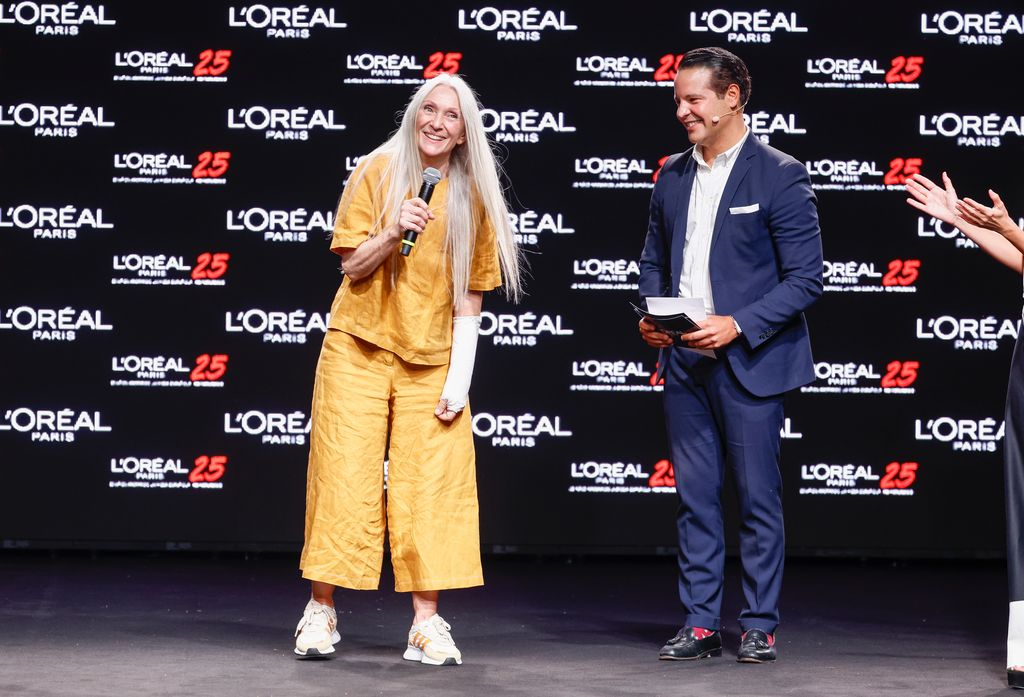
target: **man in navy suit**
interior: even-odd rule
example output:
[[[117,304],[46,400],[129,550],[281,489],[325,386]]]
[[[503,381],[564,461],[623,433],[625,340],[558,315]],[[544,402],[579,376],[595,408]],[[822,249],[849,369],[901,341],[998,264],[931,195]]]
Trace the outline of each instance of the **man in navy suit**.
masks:
[[[694,148],[669,158],[662,167],[651,199],[649,226],[640,263],[640,296],[703,298],[707,316],[698,329],[683,336],[685,347],[714,350],[715,359],[684,349],[646,320],[640,323],[640,335],[649,345],[662,349],[659,370],[665,373],[664,407],[678,494],[679,594],[686,613],[683,629],[660,650],[662,659],[685,660],[722,654],[720,614],[723,582],[724,536],[720,499],[725,468],[730,468],[739,496],[743,607],[738,620],[743,633],[737,660],[755,663],[775,660],[774,634],[779,621],[778,605],[784,558],[784,538],[779,461],[784,393],[815,379],[809,337],[803,313],[822,293],[823,262],[815,197],[805,167],[795,159],[760,142],[745,125],[741,114],[750,96],[750,76],[744,61],[722,48],[700,48],[685,53],[675,80],[676,115]]]

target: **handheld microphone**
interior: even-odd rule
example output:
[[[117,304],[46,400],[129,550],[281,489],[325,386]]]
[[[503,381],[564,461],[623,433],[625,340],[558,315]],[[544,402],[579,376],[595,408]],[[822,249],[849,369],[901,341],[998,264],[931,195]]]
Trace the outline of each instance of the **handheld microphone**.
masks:
[[[743,104],[736,108],[731,110],[727,113],[723,115],[716,115],[712,117],[711,121],[713,125],[717,125],[724,117],[738,113],[741,110],[746,106],[749,101],[749,97]]]
[[[423,183],[417,196],[429,204],[435,185],[440,182],[442,176],[440,171],[432,167],[427,167],[423,172]],[[418,236],[418,232],[414,230],[404,230],[400,248],[400,254],[404,256],[408,256],[415,245]]]

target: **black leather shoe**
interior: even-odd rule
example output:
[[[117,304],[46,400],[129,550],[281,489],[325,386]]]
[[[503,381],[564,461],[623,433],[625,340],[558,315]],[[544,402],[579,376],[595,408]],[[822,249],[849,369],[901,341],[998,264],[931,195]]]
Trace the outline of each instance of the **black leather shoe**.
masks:
[[[696,638],[694,628],[688,626],[679,630],[676,636],[668,641],[659,651],[659,660],[694,660],[714,656],[722,656],[722,645],[720,632],[716,631],[702,639]]]
[[[1024,689],[1024,671],[1009,669],[1007,669],[1007,680],[1009,688],[1020,689]]]
[[[776,651],[767,633],[759,629],[750,629],[743,634],[737,656],[737,661],[747,663],[761,663],[776,661]]]

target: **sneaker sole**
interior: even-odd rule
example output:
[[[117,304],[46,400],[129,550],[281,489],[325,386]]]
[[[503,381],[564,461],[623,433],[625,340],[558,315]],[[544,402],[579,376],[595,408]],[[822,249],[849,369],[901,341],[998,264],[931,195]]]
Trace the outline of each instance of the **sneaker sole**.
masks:
[[[421,650],[411,646],[408,646],[403,655],[404,660],[435,666],[448,666],[461,665],[462,661],[453,657],[449,657],[441,661],[430,658],[424,654]]]
[[[322,652],[315,648],[310,648],[303,652],[298,648],[294,648],[294,652],[299,659],[307,659],[320,660],[329,658],[335,651],[333,646]]]
[[[304,652],[297,647],[294,649],[294,653],[300,658],[307,659],[321,659],[328,658],[330,654],[334,654],[335,650],[333,646],[339,643],[341,639],[339,632],[335,630],[332,634],[331,642],[331,646],[321,651],[315,647],[311,647]]]
[[[449,657],[441,661],[424,656],[421,662],[423,664],[435,666],[452,666],[461,665],[462,663],[461,659],[457,659],[453,657]]]

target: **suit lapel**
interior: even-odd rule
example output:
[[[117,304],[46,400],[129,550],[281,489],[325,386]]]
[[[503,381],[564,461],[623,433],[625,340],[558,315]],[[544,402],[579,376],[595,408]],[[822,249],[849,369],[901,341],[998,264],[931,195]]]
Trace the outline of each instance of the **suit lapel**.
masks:
[[[728,216],[733,199],[739,186],[751,168],[751,161],[758,153],[759,142],[752,133],[748,133],[746,141],[737,156],[737,160],[734,165],[722,194],[716,216],[710,249],[712,254],[720,236],[720,232]]]
[[[672,218],[671,255],[672,285],[671,292],[677,295],[681,274],[683,252],[685,244],[690,198],[696,171],[696,163],[692,157],[690,150],[683,155],[686,159],[678,190],[678,195],[676,200],[677,212]]]

